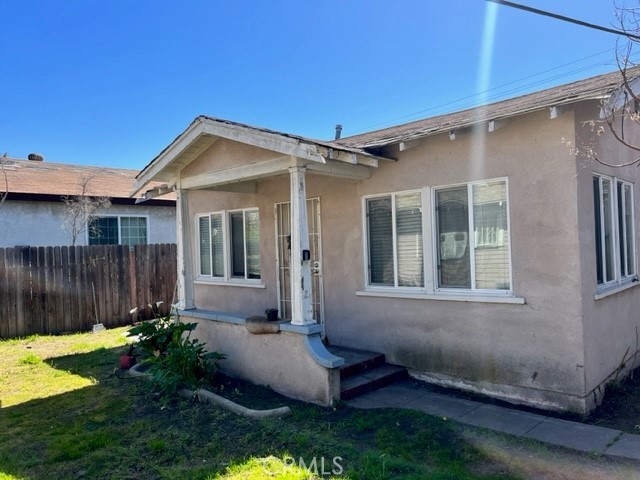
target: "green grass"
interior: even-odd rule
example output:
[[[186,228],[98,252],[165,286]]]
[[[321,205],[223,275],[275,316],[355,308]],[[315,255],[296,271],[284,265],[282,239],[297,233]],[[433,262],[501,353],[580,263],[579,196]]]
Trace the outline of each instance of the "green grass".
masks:
[[[479,445],[477,437],[471,443],[462,428],[452,422],[411,411],[385,409],[377,410],[358,410],[346,407],[322,408],[284,398],[267,389],[231,379],[222,379],[218,389],[220,393],[254,408],[290,405],[293,415],[284,419],[254,420],[240,417],[220,408],[179,398],[162,398],[152,395],[146,382],[116,374],[117,360],[126,350],[123,328],[98,333],[55,337],[33,337],[26,340],[0,342],[0,394],[3,400],[0,415],[0,480],[65,478],[246,480],[266,478],[284,480],[315,479],[413,480],[424,479],[492,479],[515,478],[509,474],[519,468],[497,454],[498,448]]]

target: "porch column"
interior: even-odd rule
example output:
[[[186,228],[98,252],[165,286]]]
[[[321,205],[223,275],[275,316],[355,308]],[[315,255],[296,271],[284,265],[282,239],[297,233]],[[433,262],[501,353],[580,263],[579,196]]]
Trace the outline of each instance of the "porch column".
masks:
[[[292,302],[291,323],[295,325],[306,325],[315,323],[313,317],[312,293],[309,243],[308,232],[306,199],[305,176],[306,167],[289,167],[291,191],[290,195],[291,203],[291,269],[290,273],[291,283],[291,298]]]
[[[178,291],[178,309],[187,309],[194,308],[193,287],[193,279],[191,249],[191,236],[190,219],[188,211],[188,192],[178,186],[176,193],[177,200],[176,207],[177,247],[177,269]]]

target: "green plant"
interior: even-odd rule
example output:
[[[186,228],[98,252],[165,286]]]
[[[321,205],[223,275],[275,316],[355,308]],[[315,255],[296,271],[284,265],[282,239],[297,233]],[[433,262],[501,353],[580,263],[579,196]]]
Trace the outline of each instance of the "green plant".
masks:
[[[190,331],[196,328],[196,324],[177,323],[173,320],[171,314],[164,317],[159,317],[153,320],[143,322],[138,325],[131,328],[126,334],[131,337],[138,337],[136,345],[140,352],[144,356],[158,356],[166,352],[175,332],[181,335],[186,331]]]
[[[196,389],[201,387],[209,377],[214,375],[218,368],[218,361],[227,357],[223,354],[216,352],[206,352],[205,345],[196,339],[190,339],[191,332],[196,328],[197,323],[184,323],[174,322],[169,315],[151,321],[145,322],[129,330],[129,336],[138,335],[138,347],[142,353],[144,362],[150,365],[148,372],[151,376],[154,388],[161,393],[171,394],[176,392],[180,387]]]

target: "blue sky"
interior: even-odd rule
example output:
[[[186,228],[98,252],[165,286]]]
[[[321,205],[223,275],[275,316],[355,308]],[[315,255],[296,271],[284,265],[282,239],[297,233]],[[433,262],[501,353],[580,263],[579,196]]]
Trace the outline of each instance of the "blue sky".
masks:
[[[0,152],[21,159],[31,152],[43,153],[47,161],[141,169],[200,114],[208,115],[322,139],[332,138],[336,122],[344,125],[343,136],[469,107],[483,97],[473,95],[489,87],[487,100],[506,98],[615,69],[616,36],[478,0],[405,0],[396,2],[369,0],[280,1],[200,0],[166,2],[161,0],[81,0],[47,1],[3,0],[0,4]],[[617,25],[613,0],[519,0],[528,5],[607,26]],[[496,8],[493,35],[484,36],[488,8]]]

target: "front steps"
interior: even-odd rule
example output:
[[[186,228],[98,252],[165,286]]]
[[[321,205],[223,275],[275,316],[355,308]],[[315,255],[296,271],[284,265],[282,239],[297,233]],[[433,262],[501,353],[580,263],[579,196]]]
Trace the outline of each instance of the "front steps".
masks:
[[[403,367],[386,363],[384,354],[330,345],[326,348],[333,354],[345,359],[345,364],[340,368],[341,384],[341,400],[348,400],[368,392],[388,385],[408,376],[407,369]]]

